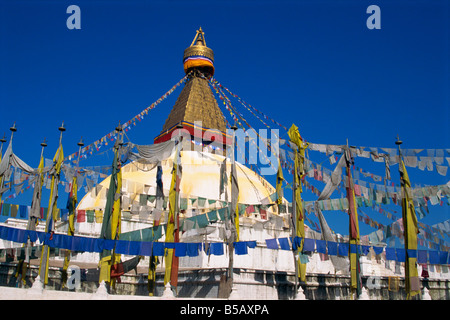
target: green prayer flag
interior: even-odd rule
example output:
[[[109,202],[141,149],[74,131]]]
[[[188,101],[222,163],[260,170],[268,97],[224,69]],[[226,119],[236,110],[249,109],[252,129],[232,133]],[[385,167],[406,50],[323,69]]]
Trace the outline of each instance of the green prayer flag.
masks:
[[[208,212],[208,218],[210,222],[216,222],[218,220],[217,211],[215,210],[213,211]]]
[[[151,241],[155,241],[161,238],[162,236],[162,226],[161,225],[153,227],[153,240]]]
[[[144,194],[140,194],[139,203],[141,206],[145,206],[147,205],[148,195]]]
[[[206,198],[200,197],[198,197],[198,206],[203,208],[205,206]]]
[[[208,222],[207,215],[205,214],[200,214],[202,215],[198,215],[197,218],[198,227],[200,228],[204,228],[209,225],[209,220]]]
[[[93,210],[86,210],[87,222],[89,223],[93,223],[95,220],[95,211]]]
[[[227,208],[222,208],[218,210],[218,214],[221,221],[225,221],[226,214],[227,210]]]
[[[5,216],[9,216],[10,208],[11,205],[8,203],[3,203],[2,206],[2,215]]]
[[[245,204],[238,204],[239,215],[244,215],[245,211],[246,211],[247,205]]]
[[[188,218],[185,220],[188,220],[192,222],[192,227],[191,227],[192,229],[196,228],[197,224],[197,216],[195,216],[193,217]]]
[[[180,198],[180,210],[187,210],[188,208],[188,199],[186,198]]]

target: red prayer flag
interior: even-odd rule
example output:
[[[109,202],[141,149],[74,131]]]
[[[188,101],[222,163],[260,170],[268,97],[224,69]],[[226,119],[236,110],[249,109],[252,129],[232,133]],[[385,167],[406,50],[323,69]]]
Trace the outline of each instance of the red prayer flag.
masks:
[[[77,222],[85,222],[86,216],[86,211],[84,210],[77,210]]]

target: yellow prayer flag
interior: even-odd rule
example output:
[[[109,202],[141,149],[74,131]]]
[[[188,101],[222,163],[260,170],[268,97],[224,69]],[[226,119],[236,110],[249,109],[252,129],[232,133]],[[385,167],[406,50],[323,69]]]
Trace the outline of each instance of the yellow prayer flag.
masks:
[[[166,237],[165,242],[174,242],[175,220],[176,193],[177,167],[176,161],[174,161],[173,166],[172,173],[172,177],[170,189],[169,194],[169,213],[168,217],[167,226]],[[171,278],[172,262],[174,251],[174,249],[165,249],[165,269],[164,286],[169,282]]]
[[[299,133],[298,127],[294,124],[293,123],[291,127],[288,131],[288,135],[291,141],[297,145],[299,148],[302,144],[302,139]]]
[[[403,197],[402,198],[402,219],[404,230],[404,236],[406,256],[405,263],[405,291],[406,289],[408,299],[420,293],[420,282],[417,267],[417,257],[410,257],[408,250],[417,250],[417,244],[418,224],[417,217],[415,211],[413,200],[411,196],[411,186],[408,174],[402,159],[399,167],[400,173]]]

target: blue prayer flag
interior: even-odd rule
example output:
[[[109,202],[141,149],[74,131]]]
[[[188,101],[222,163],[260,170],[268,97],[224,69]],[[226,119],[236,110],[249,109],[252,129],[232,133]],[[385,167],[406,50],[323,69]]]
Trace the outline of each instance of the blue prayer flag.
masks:
[[[418,250],[417,255],[418,253],[418,258],[417,262],[420,263],[427,263],[427,251],[425,250]]]
[[[140,241],[129,241],[129,245],[128,254],[131,255],[140,255],[141,243]]]
[[[116,246],[115,249],[116,253],[123,254],[128,254],[129,248],[129,241],[119,240],[116,242]]]
[[[378,255],[382,253],[383,249],[383,247],[378,247],[374,246],[372,247],[373,249],[375,254]]]
[[[153,243],[151,242],[142,242],[141,245],[141,255],[147,256],[151,256],[152,254]]]
[[[300,247],[302,238],[297,236],[295,236],[292,242],[292,240],[291,238],[293,249],[293,250],[297,250]]]
[[[187,253],[189,257],[199,256],[198,255],[199,245],[201,245],[201,243],[187,243]]]
[[[211,243],[210,245],[211,253],[214,255],[223,255],[224,253],[223,247],[223,243]]]
[[[183,257],[186,256],[187,252],[187,247],[186,243],[181,243],[179,242],[175,244],[175,256],[179,257]]]
[[[386,260],[396,260],[395,248],[390,248],[386,247]]]
[[[430,264],[439,264],[440,260],[439,262],[439,255],[438,251],[428,251],[429,255],[429,260]]]
[[[247,243],[245,242],[234,242],[234,246],[235,252],[237,255],[244,255],[248,253],[247,247]]]
[[[304,244],[303,251],[310,252],[314,252],[315,242],[315,241],[316,240],[312,239],[305,238],[304,240]]]
[[[45,236],[45,232],[39,232],[41,231],[37,232],[37,236],[38,236],[40,242],[43,243],[44,241]]]
[[[165,244],[165,248],[168,249],[175,249],[175,242],[166,242]]]
[[[290,246],[288,238],[278,238],[278,242],[280,246],[281,249],[284,250],[290,250]]]
[[[276,239],[266,239],[265,242],[266,240],[266,245],[268,249],[278,249],[278,244]]]
[[[407,254],[409,258],[417,258],[417,250],[413,249],[407,249]]]
[[[27,230],[27,235],[30,239],[31,242],[36,242],[37,238],[37,232],[33,230]]]
[[[23,205],[19,205],[19,217],[22,218],[28,218],[27,211],[27,206]]]
[[[318,253],[326,254],[327,253],[326,248],[326,241],[324,240],[316,240],[316,248]]]
[[[98,239],[95,239],[93,251],[96,252],[101,252],[103,251],[105,239],[100,238],[96,238]]]
[[[368,254],[370,250],[370,246],[365,245],[361,245],[362,251],[363,254],[366,255]]]
[[[328,242],[327,244],[328,250],[328,254],[331,255],[335,255],[333,256],[337,255],[338,248],[338,244],[335,242]]]
[[[256,241],[247,241],[247,247],[250,248],[255,248],[256,246]]]
[[[396,261],[401,262],[405,262],[406,258],[406,256],[405,249],[401,248],[397,248],[396,250],[396,254],[397,258]]]
[[[439,256],[440,264],[447,264],[448,258],[448,252],[444,251],[439,251]]]
[[[343,256],[348,256],[349,246],[349,244],[347,243],[339,243],[338,246],[338,255]]]
[[[57,247],[61,248],[70,250],[70,249],[72,245],[72,236],[65,235],[61,235],[60,242],[59,246]]]
[[[153,245],[153,255],[156,256],[163,256],[164,254],[164,243],[162,242],[154,242]]]
[[[9,228],[1,226],[0,227],[0,238],[5,240],[7,239],[8,231]]]
[[[106,250],[112,250],[115,246],[115,242],[116,242],[115,240],[107,239],[103,239],[103,249]]]

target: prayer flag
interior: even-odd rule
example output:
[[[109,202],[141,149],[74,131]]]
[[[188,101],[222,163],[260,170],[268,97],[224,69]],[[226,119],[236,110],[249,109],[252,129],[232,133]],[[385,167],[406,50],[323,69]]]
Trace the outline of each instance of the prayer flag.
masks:
[[[411,193],[411,186],[408,174],[402,158],[400,161],[399,168],[401,181],[402,195],[402,216],[404,239],[406,255],[405,260],[405,291],[406,289],[408,299],[420,293],[420,286],[417,265],[417,257],[412,257],[408,254],[408,250],[417,250],[417,234],[419,234],[417,217],[415,211],[413,200]]]
[[[46,220],[45,233],[52,233],[57,219],[57,211],[58,187],[60,176],[61,167],[64,160],[63,149],[61,142],[53,159],[53,164],[52,168],[50,172],[51,180],[50,196],[48,210]],[[41,280],[44,284],[44,285],[48,284],[48,266],[50,250],[48,245],[44,245],[43,249],[41,253],[41,257],[39,269],[39,273]]]
[[[100,235],[100,239],[111,240],[117,240],[120,233],[121,225],[120,220],[121,222],[121,194],[122,182],[121,165],[119,157],[119,145],[120,139],[117,139],[114,148],[114,157],[112,167],[112,173],[110,179],[110,184],[108,190],[102,225]],[[116,255],[109,250],[104,249],[100,254],[100,267],[99,284],[103,281],[107,282],[111,282],[111,266],[120,261],[120,255]]]
[[[177,213],[178,209],[178,194],[180,182],[179,174],[181,173],[181,169],[179,161],[180,155],[179,147],[180,143],[178,144],[173,163],[171,186],[169,192],[169,211],[167,225],[166,237],[165,242],[173,242],[177,243],[179,241],[178,237],[179,223],[179,217]],[[175,253],[175,249],[166,247],[165,252],[165,268],[164,285],[170,282],[172,286],[177,287],[178,273],[178,257]]]
[[[278,161],[278,167],[276,185],[277,203],[279,205],[283,204],[282,203],[283,193],[282,184],[284,179],[282,170],[281,166],[281,162],[279,158]]]
[[[293,124],[289,130],[288,133],[290,140],[295,144],[294,153],[294,178],[293,185],[295,192],[294,191],[295,211],[292,215],[293,217],[293,224],[295,228],[295,235],[301,238],[300,244],[297,248],[301,258],[302,256],[305,235],[303,205],[301,197],[302,190],[301,179],[304,175],[304,165],[305,151],[308,145],[302,140],[297,127]],[[306,283],[306,268],[305,259],[298,259],[299,280]]]
[[[234,217],[234,227],[236,232],[236,236],[233,240],[237,242],[239,241],[239,208],[238,204],[239,198],[239,188],[237,175],[236,170],[236,164],[233,162],[231,166],[231,214],[232,220]]]
[[[350,153],[350,150],[347,148],[344,155],[346,160],[347,178],[347,188],[346,186],[348,203],[349,207],[348,211],[349,217],[349,242],[350,246],[358,246],[360,242],[359,225],[358,220],[357,205],[355,195],[354,184],[352,178],[351,168],[350,168],[353,164],[353,160]],[[360,274],[360,263],[359,258],[360,254],[356,252],[349,251],[350,270],[351,276],[351,286],[352,292],[356,292],[357,298],[361,294],[362,286]]]

